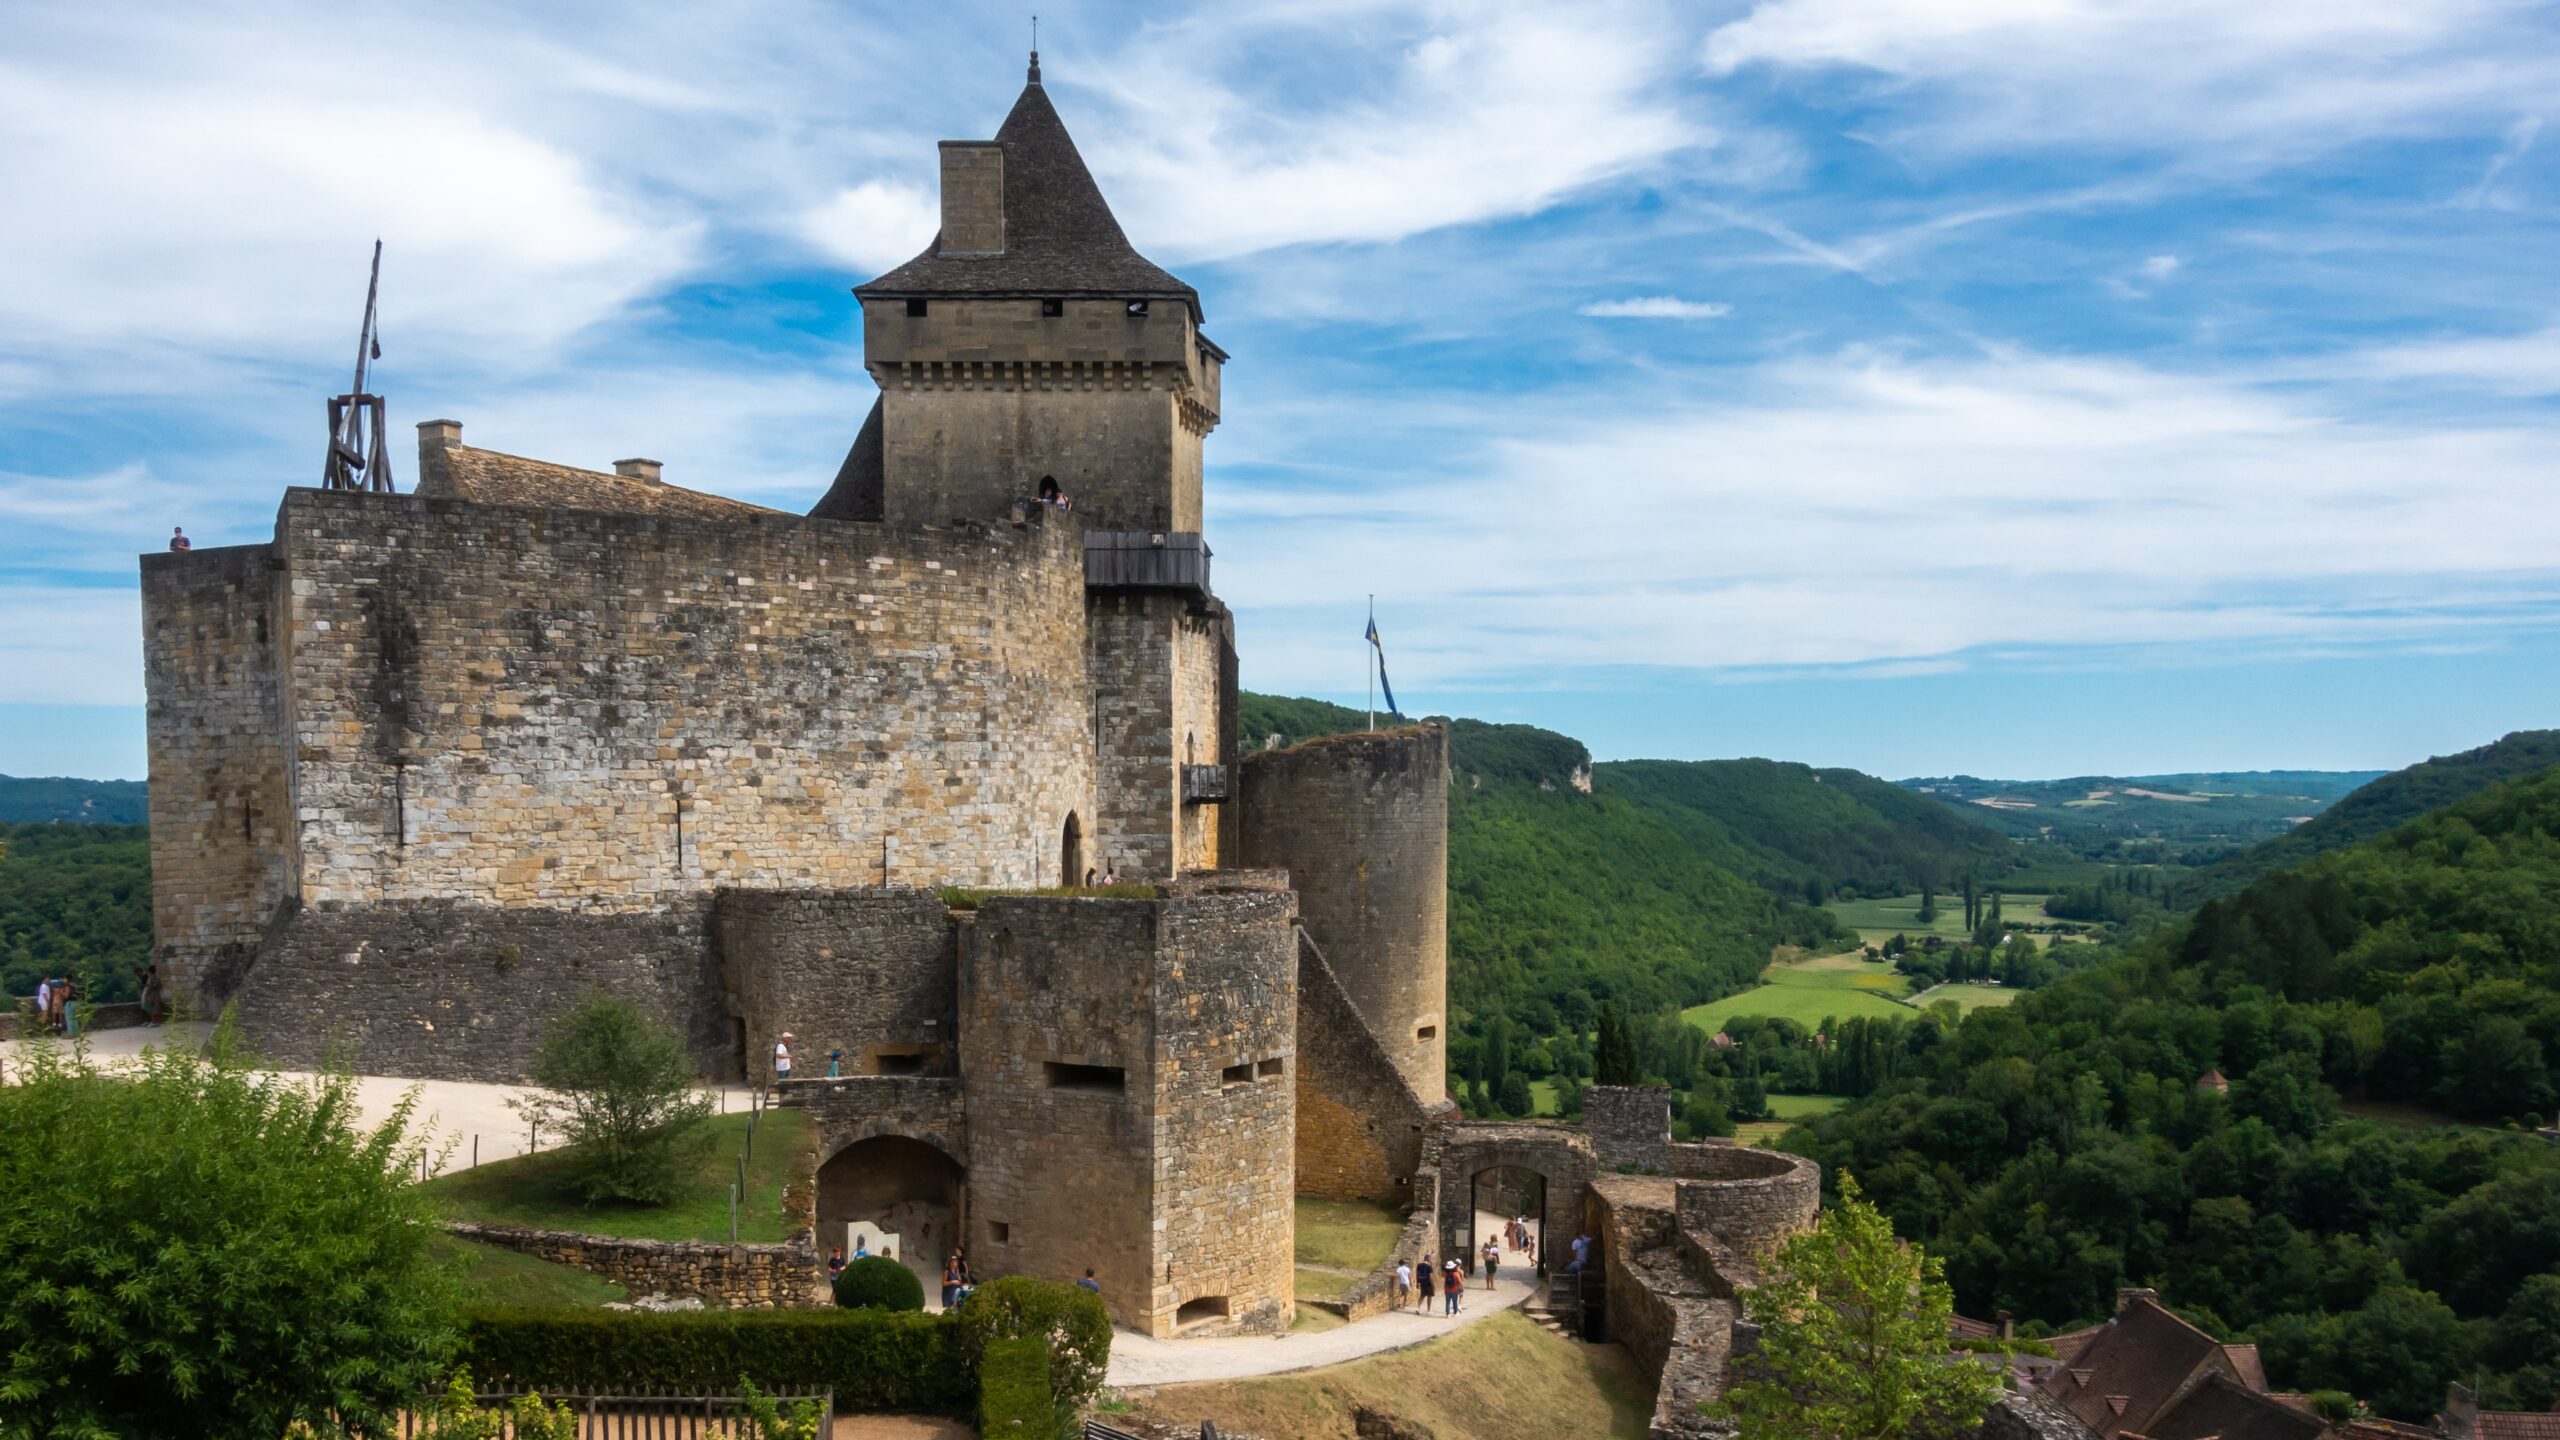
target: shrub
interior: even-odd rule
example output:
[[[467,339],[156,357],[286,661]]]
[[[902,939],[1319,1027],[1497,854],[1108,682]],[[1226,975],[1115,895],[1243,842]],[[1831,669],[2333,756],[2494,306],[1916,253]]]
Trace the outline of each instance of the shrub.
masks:
[[[1006,1276],[976,1289],[959,1310],[960,1343],[972,1363],[982,1363],[989,1346],[997,1340],[1042,1337],[1050,1350],[1050,1391],[1063,1407],[1079,1408],[1097,1393],[1106,1374],[1110,1347],[1110,1321],[1101,1297],[1081,1288],[1020,1276]]]
[[[571,1144],[563,1154],[569,1187],[583,1200],[663,1204],[672,1198],[690,1161],[711,1139],[701,1123],[711,1114],[712,1100],[693,1089],[693,1064],[683,1038],[659,1016],[626,999],[598,991],[549,1023],[531,1073],[541,1092],[510,1104],[531,1119],[564,1132]]]
[[[741,1375],[738,1382],[740,1395],[749,1414],[757,1440],[821,1440],[822,1434],[832,1428],[832,1417],[826,1414],[822,1399],[813,1398],[795,1402],[787,1408],[776,1398],[767,1394],[749,1377]],[[564,1440],[579,1440],[573,1433]]]
[[[924,1307],[922,1282],[900,1262],[883,1256],[866,1256],[850,1262],[833,1282],[835,1304],[840,1308],[897,1311],[921,1311]]]
[[[984,1440],[1054,1440],[1059,1432],[1058,1406],[1050,1384],[1051,1360],[1047,1343],[1038,1336],[990,1340],[980,1365],[979,1431]]]
[[[511,1407],[483,1409],[478,1403],[467,1367],[453,1374],[445,1391],[420,1418],[419,1440],[507,1440],[511,1430],[514,1440],[580,1440],[577,1416],[564,1404],[546,1405],[538,1393],[519,1396]]]
[[[445,1374],[453,1343],[453,1285],[429,1248],[437,1234],[427,1200],[411,1182],[420,1157],[406,1101],[377,1129],[361,1125],[352,1081],[339,1075],[298,1083],[250,1068],[227,1017],[205,1055],[165,1042],[111,1079],[79,1052],[39,1043],[14,1056],[0,1096],[0,1386],[0,1435],[182,1435],[272,1440],[299,1427],[378,1433]]]
[[[746,1375],[769,1388],[833,1388],[839,1407],[854,1411],[965,1414],[975,1390],[969,1356],[952,1317],[876,1310],[752,1310],[655,1313],[562,1309],[489,1309],[467,1316],[463,1348],[469,1364],[493,1385],[554,1391],[666,1387],[697,1393],[720,1393]]]

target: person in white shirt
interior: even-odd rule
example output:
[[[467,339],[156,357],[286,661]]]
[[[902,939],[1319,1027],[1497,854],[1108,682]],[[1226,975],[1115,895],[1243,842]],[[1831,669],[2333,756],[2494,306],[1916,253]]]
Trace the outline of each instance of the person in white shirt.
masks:
[[[787,1043],[797,1037],[786,1031],[778,1040],[774,1048],[774,1077],[777,1084],[790,1079],[792,1072],[792,1057]]]
[[[1395,1269],[1395,1281],[1394,1304],[1399,1309],[1408,1302],[1411,1296],[1413,1280],[1413,1268],[1409,1262],[1399,1261]]]

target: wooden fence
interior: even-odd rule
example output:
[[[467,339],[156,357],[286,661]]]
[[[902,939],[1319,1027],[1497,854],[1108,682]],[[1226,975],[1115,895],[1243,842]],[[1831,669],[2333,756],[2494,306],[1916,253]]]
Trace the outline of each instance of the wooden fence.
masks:
[[[577,1418],[580,1440],[766,1440],[742,1397],[681,1394],[668,1390],[611,1394],[541,1393],[545,1407],[566,1405]],[[474,1403],[494,1416],[507,1415],[499,1424],[496,1440],[516,1440],[510,1409],[524,1391],[501,1391],[476,1394]],[[776,1391],[771,1397],[785,1413],[814,1399],[820,1401],[822,1414],[833,1416],[832,1389]],[[431,1413],[403,1415],[398,1434],[401,1440],[435,1436]]]

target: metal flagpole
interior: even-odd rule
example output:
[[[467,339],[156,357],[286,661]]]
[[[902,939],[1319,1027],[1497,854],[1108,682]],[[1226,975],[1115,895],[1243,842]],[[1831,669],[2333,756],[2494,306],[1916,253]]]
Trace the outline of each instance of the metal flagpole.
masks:
[[[1375,686],[1376,682],[1375,659],[1376,645],[1364,634],[1364,644],[1371,644],[1372,658],[1364,664],[1365,677],[1368,687],[1368,730],[1375,731]],[[1368,634],[1374,634],[1374,593],[1369,598],[1368,624],[1369,628]]]

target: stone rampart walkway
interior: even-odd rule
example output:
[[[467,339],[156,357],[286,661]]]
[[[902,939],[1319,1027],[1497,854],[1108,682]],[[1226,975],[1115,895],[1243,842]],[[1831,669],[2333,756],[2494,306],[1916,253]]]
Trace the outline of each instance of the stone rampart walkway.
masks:
[[[1421,1344],[1525,1302],[1533,1292],[1533,1283],[1506,1278],[1498,1280],[1490,1298],[1479,1285],[1468,1290],[1463,1313],[1453,1318],[1436,1313],[1425,1317],[1408,1308],[1331,1330],[1270,1337],[1159,1340],[1125,1331],[1115,1332],[1107,1382],[1114,1387],[1149,1386],[1253,1377],[1328,1366]]]

